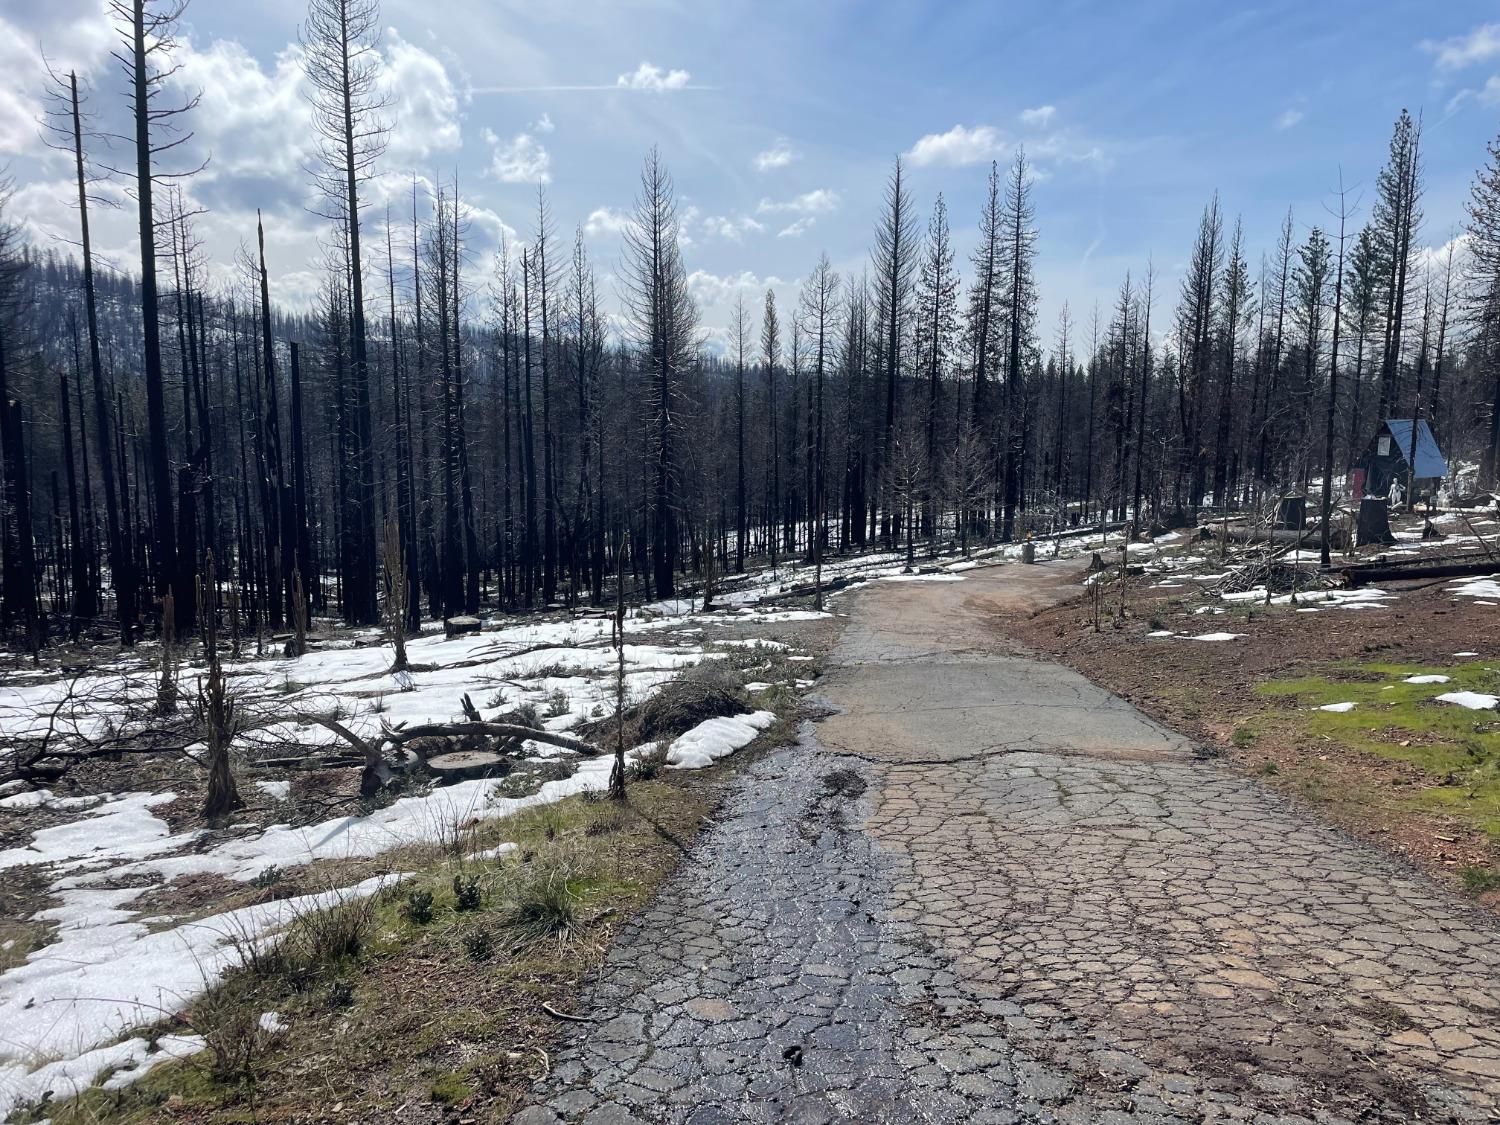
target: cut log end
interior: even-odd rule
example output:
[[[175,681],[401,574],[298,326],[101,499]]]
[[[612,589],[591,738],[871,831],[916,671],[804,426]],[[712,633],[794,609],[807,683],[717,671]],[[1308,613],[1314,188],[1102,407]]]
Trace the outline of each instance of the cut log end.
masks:
[[[438,754],[426,760],[427,770],[440,779],[449,780],[458,780],[491,776],[508,768],[506,760],[502,755],[487,751],[466,750]]]

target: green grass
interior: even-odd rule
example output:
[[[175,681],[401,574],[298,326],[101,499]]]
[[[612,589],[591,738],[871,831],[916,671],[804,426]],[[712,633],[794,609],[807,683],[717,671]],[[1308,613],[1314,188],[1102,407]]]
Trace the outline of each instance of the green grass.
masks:
[[[1492,867],[1476,866],[1469,866],[1462,869],[1460,874],[1465,889],[1474,894],[1481,894],[1500,889],[1500,870]]]
[[[1256,690],[1265,697],[1291,701],[1296,719],[1311,736],[1329,738],[1348,747],[1407,764],[1431,780],[1407,798],[1414,808],[1453,815],[1500,840],[1500,714],[1435,701],[1436,695],[1465,690],[1500,695],[1500,669],[1481,661],[1441,667],[1348,662],[1333,666],[1326,675],[1263,683]],[[1406,676],[1440,674],[1450,677],[1445,684],[1405,684]],[[1350,701],[1357,705],[1348,712],[1321,711],[1319,706]]]

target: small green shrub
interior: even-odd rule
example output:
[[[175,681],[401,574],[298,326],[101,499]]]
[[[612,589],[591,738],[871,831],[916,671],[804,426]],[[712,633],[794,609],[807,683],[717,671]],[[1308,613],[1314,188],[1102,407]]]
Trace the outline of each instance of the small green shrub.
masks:
[[[658,740],[647,749],[638,754],[632,765],[632,775],[639,780],[651,780],[657,777],[665,767],[669,745],[668,740]]]
[[[416,925],[426,925],[432,921],[434,895],[429,889],[412,889],[407,896],[407,900],[403,906],[401,912],[409,921]]]
[[[627,813],[617,802],[601,802],[596,805],[590,820],[585,829],[585,835],[589,837],[599,837],[613,834],[623,829],[627,822]]]
[[[212,989],[194,1004],[188,1014],[188,1022],[195,1032],[202,1037],[210,1056],[209,1071],[215,1080],[224,1084],[245,1087],[253,1086],[259,1078],[260,1065],[273,1034],[261,1026],[261,1005],[254,995],[232,986]]]
[[[483,896],[479,880],[477,876],[464,877],[459,875],[454,875],[452,885],[456,907],[460,911],[472,911],[481,908]]]
[[[495,950],[495,943],[493,935],[487,929],[477,928],[464,933],[463,943],[465,951],[470,960],[479,963],[490,960]]]
[[[563,938],[578,922],[583,892],[590,885],[588,856],[571,841],[558,841],[535,852],[530,861],[506,867],[502,873],[502,896],[509,905],[505,918],[506,924],[528,939]]]

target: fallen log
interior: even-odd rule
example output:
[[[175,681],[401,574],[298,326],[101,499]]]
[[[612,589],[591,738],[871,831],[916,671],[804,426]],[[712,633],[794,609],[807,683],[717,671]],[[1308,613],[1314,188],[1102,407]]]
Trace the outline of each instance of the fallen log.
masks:
[[[458,721],[456,722],[426,724],[408,728],[388,729],[381,734],[382,743],[399,747],[416,739],[432,737],[457,737],[473,735],[486,735],[498,738],[535,741],[559,747],[587,757],[597,756],[603,751],[591,744],[565,735],[513,723],[481,721]]]
[[[1500,564],[1493,558],[1486,557],[1475,561],[1451,562],[1427,565],[1391,563],[1359,564],[1342,568],[1340,573],[1346,585],[1354,587],[1375,583],[1428,579],[1441,579],[1485,576],[1500,571]]]
[[[1205,526],[1199,534],[1202,539],[1222,539],[1228,542],[1245,544],[1268,543],[1283,546],[1299,546],[1305,543],[1318,545],[1321,541],[1321,528],[1308,528],[1301,531],[1286,529],[1230,527],[1226,530],[1221,527]],[[1331,549],[1342,550],[1347,544],[1347,534],[1344,529],[1331,527],[1329,537]]]
[[[1118,521],[1085,528],[1071,528],[1056,532],[1032,534],[1032,539],[1036,542],[1044,542],[1072,538],[1087,538],[1096,535],[1102,535],[1125,529],[1131,525],[1130,521]]]
[[[306,715],[301,720],[321,726],[337,735],[357,750],[365,763],[360,786],[361,796],[372,796],[391,778],[391,772],[383,757],[383,749],[388,746],[399,749],[413,740],[432,737],[457,737],[481,735],[505,739],[530,740],[560,747],[587,757],[597,757],[602,751],[591,744],[563,735],[513,723],[470,721],[424,724],[407,728],[384,728],[378,738],[364,739],[338,721],[324,716]]]

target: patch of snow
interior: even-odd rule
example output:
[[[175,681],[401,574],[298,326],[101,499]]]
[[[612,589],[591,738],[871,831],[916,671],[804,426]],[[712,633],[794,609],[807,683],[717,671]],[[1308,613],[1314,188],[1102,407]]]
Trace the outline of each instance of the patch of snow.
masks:
[[[1500,702],[1500,698],[1494,695],[1469,691],[1460,691],[1437,695],[1437,701],[1455,704],[1473,710],[1481,710],[1494,709]]]
[[[289,1025],[281,1018],[279,1012],[269,1011],[261,1014],[258,1021],[258,1026],[264,1031],[271,1034],[278,1034],[287,1030]]]
[[[519,845],[513,842],[505,842],[490,848],[481,850],[470,854],[468,858],[479,860],[498,858],[519,850]]]
[[[160,1062],[193,1054],[204,1048],[204,1040],[195,1035],[161,1037],[154,1051],[145,1038],[136,1037],[123,1042],[87,1051],[73,1057],[55,1060],[28,1072],[25,1067],[0,1063],[0,1118],[6,1118],[18,1106],[72,1098],[92,1086],[100,1074],[110,1070],[115,1071],[104,1084],[106,1090],[119,1090],[137,1080]]]
[[[283,801],[289,797],[291,784],[289,780],[260,780],[255,782],[255,787],[274,800]]]
[[[1461,658],[1472,658],[1480,656],[1478,652],[1468,651],[1458,652],[1453,654],[1454,657]]]
[[[1357,705],[1354,701],[1329,704],[1320,706],[1318,710],[1327,712],[1344,713],[1353,710]]]
[[[882,580],[894,582],[956,582],[965,580],[963,575],[945,572],[938,572],[934,573],[906,574],[896,574],[884,576]]]
[[[37,920],[58,922],[57,941],[31,954],[25,963],[0,975],[0,1090],[0,1119],[34,1092],[72,1093],[90,1084],[104,1068],[141,1064],[145,1041],[127,1051],[128,1044],[101,1047],[129,1028],[153,1023],[187,1005],[239,962],[243,945],[268,940],[304,913],[374,893],[397,877],[377,876],[348,888],[259,904],[154,932],[121,905],[143,894],[146,888],[67,891],[62,906],[38,913]],[[29,1062],[39,1056],[58,1060],[31,1072]]]
[[[1403,682],[1410,684],[1438,684],[1447,683],[1451,680],[1449,676],[1438,674],[1425,674],[1406,677]]]
[[[122,1089],[138,1080],[160,1063],[193,1055],[206,1048],[206,1042],[203,1037],[195,1034],[163,1036],[157,1040],[155,1050],[150,1053],[136,1066],[117,1071],[103,1083],[103,1089],[113,1091]]]
[[[714,718],[704,721],[672,742],[666,753],[667,764],[674,767],[692,769],[703,768],[747,745],[774,722],[775,714],[769,711],[757,711],[747,715]]]
[[[1219,632],[1214,632],[1190,637],[1186,639],[1197,641],[1214,642],[1228,641],[1247,635],[1241,633]]]
[[[1479,598],[1500,598],[1500,575],[1492,575],[1487,577],[1478,577],[1466,579],[1448,588],[1448,592],[1455,595]]]
[[[7,809],[35,808],[42,807],[54,811],[68,811],[80,809],[91,809],[99,806],[111,799],[113,795],[108,793],[70,797],[57,797],[48,789],[17,793],[0,800],[0,808]]]
[[[0,870],[32,864],[57,864],[76,866],[100,860],[132,860],[174,849],[188,841],[183,837],[172,837],[167,823],[148,812],[152,807],[174,801],[177,794],[134,792],[110,798],[92,808],[83,818],[33,832],[31,844],[0,851]]]
[[[1176,636],[1173,630],[1155,630],[1145,635],[1150,638],[1158,638]]]

